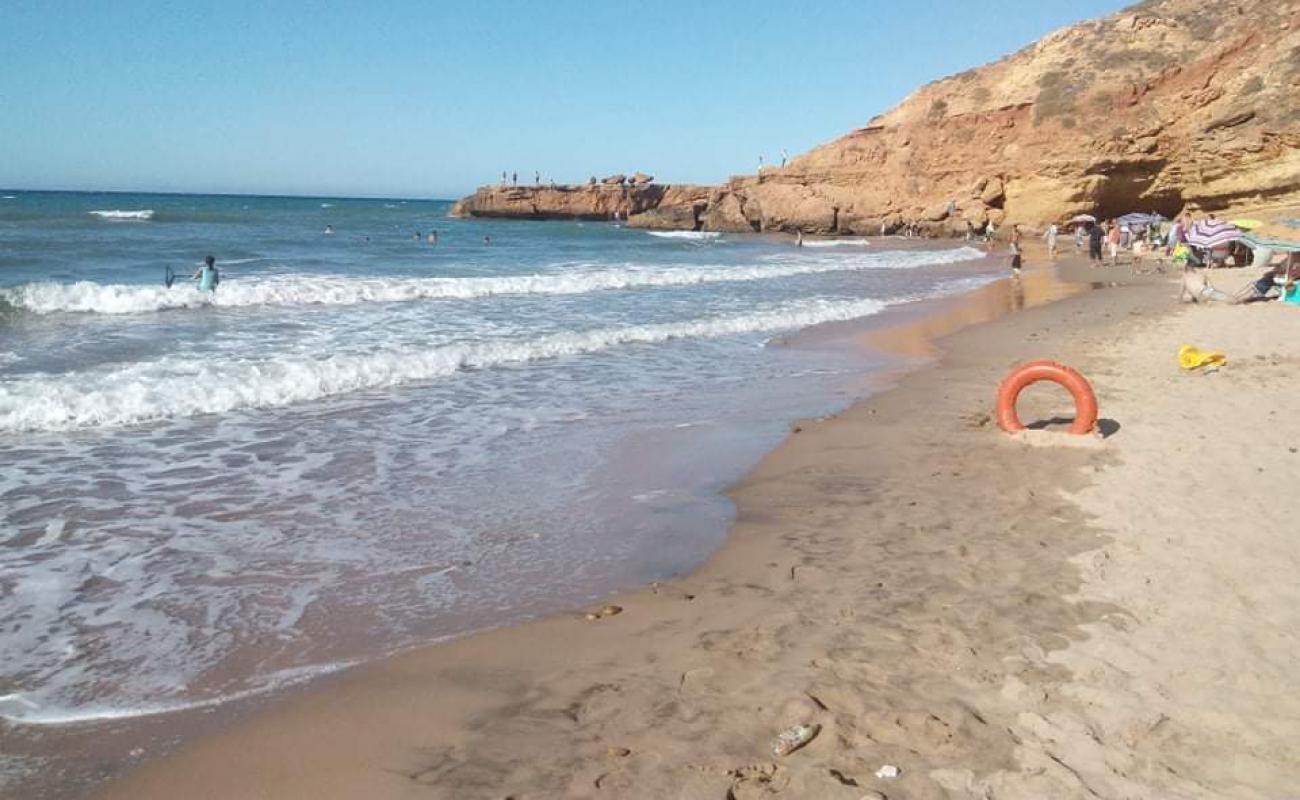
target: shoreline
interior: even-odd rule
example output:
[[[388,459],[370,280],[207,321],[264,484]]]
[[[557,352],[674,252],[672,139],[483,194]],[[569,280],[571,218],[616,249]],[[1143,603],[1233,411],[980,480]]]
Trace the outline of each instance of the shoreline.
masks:
[[[167,758],[176,749],[242,723],[266,706],[273,706],[326,686],[343,674],[389,658],[480,633],[529,622],[541,616],[566,613],[577,604],[598,602],[622,591],[686,572],[703,562],[725,538],[734,520],[734,507],[725,491],[785,437],[798,416],[780,414],[777,429],[738,443],[739,427],[665,431],[669,438],[684,440],[673,446],[664,439],[625,442],[627,453],[614,459],[628,469],[642,469],[633,462],[654,450],[655,470],[686,469],[699,474],[692,482],[699,487],[683,509],[667,507],[652,512],[684,518],[679,536],[696,540],[689,548],[700,551],[683,563],[681,554],[646,563],[642,578],[598,588],[584,588],[547,609],[440,635],[426,641],[356,659],[307,667],[283,682],[218,698],[204,698],[151,709],[107,710],[102,717],[73,721],[4,726],[11,735],[8,787],[43,797],[85,793],[123,772]],[[878,364],[890,362],[878,376],[911,369],[894,356],[863,359],[858,336],[861,330],[892,326],[896,313],[910,317],[938,313],[975,295],[967,290],[958,294],[937,296],[891,305],[883,314],[802,329],[772,344],[787,351],[780,358],[808,364],[801,350],[852,351],[848,362],[868,361],[868,372],[804,405],[802,414],[834,414],[876,385]],[[701,436],[708,442],[700,464],[688,463],[687,450],[700,447]],[[818,341],[804,342],[807,332],[817,329],[834,330],[835,337],[810,337]],[[711,452],[714,447],[745,452],[739,460]],[[900,243],[908,253],[929,243]],[[1001,280],[976,291],[986,291],[1001,285]],[[725,479],[714,472],[722,461]],[[972,262],[974,269],[985,270],[984,262]],[[734,469],[726,467],[732,460],[740,464]],[[680,564],[665,572],[662,565]],[[893,251],[892,239],[882,245]]]
[[[142,766],[119,782],[107,784],[105,796],[138,796],[154,779],[191,772],[194,758],[207,762],[201,753],[206,750],[214,751],[217,764],[230,747],[240,748],[241,730],[263,730],[278,727],[276,721],[297,718],[314,699],[338,695],[349,696],[376,690],[398,673],[405,682],[416,678],[409,670],[424,671],[419,665],[425,659],[446,663],[487,657],[491,652],[511,652],[519,648],[509,640],[522,637],[532,640],[539,647],[554,636],[583,635],[582,625],[594,634],[598,626],[615,627],[632,619],[637,607],[664,604],[662,593],[695,594],[677,586],[690,586],[716,573],[719,564],[737,558],[735,553],[754,512],[748,498],[756,481],[773,459],[780,460],[781,452],[790,448],[800,437],[791,435],[777,450],[765,457],[752,473],[726,493],[737,506],[737,519],[721,548],[701,566],[686,576],[663,584],[616,594],[609,602],[622,605],[628,613],[595,622],[584,620],[580,615],[562,615],[478,633],[449,642],[422,647],[321,680],[313,686],[272,700],[267,711],[256,712],[251,719],[236,722],[231,730],[199,737],[196,741],[182,746],[176,754]],[[827,418],[827,424],[806,421],[795,426],[796,432],[811,426],[826,427],[837,425],[842,418],[859,415],[878,399],[895,395],[898,390],[887,390],[854,404],[841,414]],[[469,715],[483,711],[466,696],[454,705],[464,707],[461,725],[439,722],[437,727],[446,736],[455,738],[458,730],[469,725]],[[904,387],[921,375],[944,371],[944,364],[917,371],[915,365],[900,365]],[[982,318],[1002,316],[1006,311],[985,309],[974,316]],[[988,294],[1005,284],[1001,281],[967,295]],[[888,334],[873,334],[869,331],[853,334],[868,339],[889,339]],[[942,313],[920,316],[920,327],[925,329],[927,320],[943,317]],[[915,341],[934,340],[934,330],[922,332]],[[967,319],[950,325],[955,330],[972,323]],[[357,786],[357,791],[374,792],[375,786]],[[289,793],[299,790],[288,784],[278,788]],[[960,304],[960,300],[949,298],[939,303]],[[1057,308],[1059,303],[1036,309]],[[540,641],[535,637],[538,630],[543,631]],[[690,600],[691,607],[704,607]],[[305,786],[297,788],[310,795]],[[951,335],[951,329],[939,335]],[[906,355],[917,356],[914,350]]]

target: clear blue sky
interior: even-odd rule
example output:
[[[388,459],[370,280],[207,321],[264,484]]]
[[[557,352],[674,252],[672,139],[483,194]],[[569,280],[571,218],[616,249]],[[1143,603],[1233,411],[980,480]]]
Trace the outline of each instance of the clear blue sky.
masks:
[[[783,147],[793,155],[864,124],[922,83],[995,59],[1071,21],[1110,13],[1125,4],[1108,0],[1036,0],[1011,8],[956,2],[885,3],[841,0],[789,3],[656,0],[652,2],[538,0],[534,2],[314,2],[76,2],[5,0],[0,17],[0,187],[454,197],[513,169],[530,182],[534,169],[560,182],[641,169],[665,181],[713,182],[756,169],[759,154],[778,161]]]

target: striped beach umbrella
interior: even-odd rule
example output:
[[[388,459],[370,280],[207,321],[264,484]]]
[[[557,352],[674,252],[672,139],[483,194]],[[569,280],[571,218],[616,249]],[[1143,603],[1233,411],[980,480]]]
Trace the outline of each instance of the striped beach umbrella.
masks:
[[[1195,247],[1210,249],[1228,244],[1240,238],[1244,234],[1239,228],[1227,221],[1215,220],[1202,220],[1193,224],[1187,235],[1187,243]]]
[[[1300,221],[1288,219],[1262,223],[1247,233],[1243,235],[1242,240],[1253,248],[1265,248],[1272,251],[1283,252],[1300,252]]]

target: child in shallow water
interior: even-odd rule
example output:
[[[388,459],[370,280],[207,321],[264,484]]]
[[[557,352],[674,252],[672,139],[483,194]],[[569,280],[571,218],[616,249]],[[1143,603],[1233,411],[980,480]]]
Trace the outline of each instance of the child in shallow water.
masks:
[[[206,256],[204,265],[192,275],[192,278],[199,281],[199,287],[200,291],[214,292],[220,280],[218,271],[215,265],[215,258],[210,255]]]

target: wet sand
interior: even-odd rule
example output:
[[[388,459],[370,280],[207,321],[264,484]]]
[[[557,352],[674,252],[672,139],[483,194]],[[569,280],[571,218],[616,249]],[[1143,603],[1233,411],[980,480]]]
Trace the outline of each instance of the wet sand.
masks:
[[[1000,318],[944,339],[939,366],[897,378],[897,386],[829,419],[806,421],[731,492],[738,520],[722,549],[689,576],[612,598],[621,614],[565,614],[419,650],[355,670],[273,703],[255,717],[139,769],[101,791],[108,798],[390,797],[455,798],[1048,797],[1277,797],[1300,783],[1300,704],[1293,691],[1300,651],[1300,552],[1286,520],[1300,426],[1287,407],[1300,387],[1300,362],[1294,357],[1300,314],[1288,307],[1177,307],[1172,279],[1157,275]],[[1095,381],[1107,435],[1087,447],[1031,446],[997,432],[989,418],[993,389],[1009,365],[1040,356],[1071,362]],[[863,345],[931,359],[934,335],[1018,304],[1001,283],[982,310],[963,304],[962,319],[912,321],[887,338],[859,332]],[[1184,340],[1229,351],[1229,366],[1211,375],[1180,374],[1174,354]],[[1064,393],[1034,386],[1020,406],[1026,420],[1069,417]],[[792,756],[774,758],[769,745],[779,730],[803,721],[822,724],[820,736]],[[1088,279],[1128,281],[1128,270],[1092,270],[1068,267]],[[874,777],[886,763],[902,769],[896,779]]]

